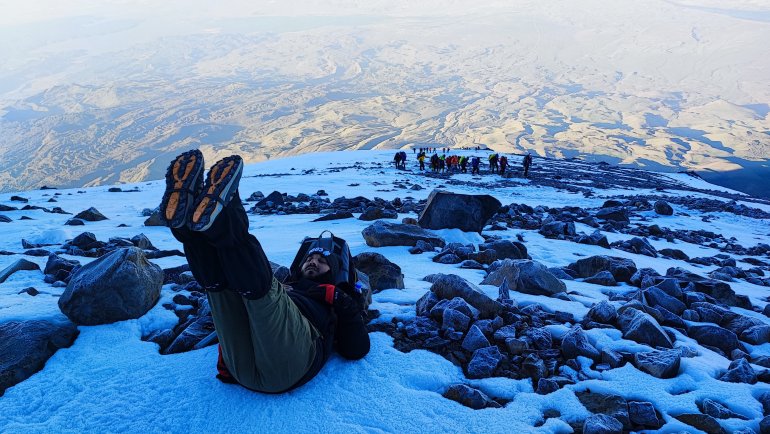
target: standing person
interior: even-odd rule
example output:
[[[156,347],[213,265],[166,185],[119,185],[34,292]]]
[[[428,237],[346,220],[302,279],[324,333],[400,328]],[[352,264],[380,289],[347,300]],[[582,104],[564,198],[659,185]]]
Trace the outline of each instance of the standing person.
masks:
[[[424,171],[425,167],[425,162],[426,157],[425,153],[421,151],[418,155],[417,157],[419,164],[419,169],[420,171]]]
[[[176,156],[166,172],[166,187],[160,206],[161,217],[176,239],[182,242],[192,273],[207,295],[219,342],[218,378],[224,382],[237,383],[251,390],[268,393],[282,393],[298,387],[309,381],[320,371],[334,350],[347,359],[360,359],[369,352],[370,342],[364,321],[365,309],[362,295],[348,281],[336,281],[342,260],[338,254],[321,247],[309,248],[296,267],[292,264],[290,281],[292,290],[288,291],[275,279],[269,262],[258,240],[248,230],[249,221],[237,191],[243,168],[241,156],[231,156],[218,161],[209,171],[204,185],[203,176],[203,156],[197,149]]]
[[[506,170],[508,164],[508,160],[506,156],[502,155],[499,160],[500,172],[501,176],[505,174],[505,170]]]
[[[467,173],[467,169],[468,157],[466,156],[461,156],[459,162],[461,168],[461,172],[463,173]]]
[[[476,156],[475,156],[471,158],[471,163],[472,169],[471,174],[479,174],[480,166],[480,158]]]
[[[431,169],[434,173],[438,171],[439,167],[439,163],[440,159],[436,153],[434,153],[431,158],[430,163],[431,161]]]
[[[530,153],[527,153],[524,157],[522,162],[524,170],[524,177],[528,179],[528,175],[529,169],[532,163],[532,157]]]

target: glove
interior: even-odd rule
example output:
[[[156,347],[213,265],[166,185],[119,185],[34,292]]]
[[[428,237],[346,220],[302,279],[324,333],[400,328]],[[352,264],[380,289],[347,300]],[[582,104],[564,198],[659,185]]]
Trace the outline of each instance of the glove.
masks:
[[[321,284],[307,290],[308,295],[317,300],[322,301],[332,306],[336,314],[341,317],[352,317],[363,312],[362,296],[358,295],[357,297],[361,302],[357,301],[346,292],[352,291],[355,295],[355,288],[347,283],[341,287],[328,284]]]

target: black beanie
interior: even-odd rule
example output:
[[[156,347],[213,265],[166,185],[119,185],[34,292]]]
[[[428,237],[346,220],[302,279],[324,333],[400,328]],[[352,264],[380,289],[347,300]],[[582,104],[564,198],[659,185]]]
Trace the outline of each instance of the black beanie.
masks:
[[[308,257],[314,254],[321,254],[325,259],[330,268],[328,272],[314,280],[321,282],[332,284],[339,283],[335,281],[339,272],[340,262],[338,256],[321,247],[315,247],[310,249],[309,249],[300,264],[299,268],[301,269],[303,264],[305,263]]]

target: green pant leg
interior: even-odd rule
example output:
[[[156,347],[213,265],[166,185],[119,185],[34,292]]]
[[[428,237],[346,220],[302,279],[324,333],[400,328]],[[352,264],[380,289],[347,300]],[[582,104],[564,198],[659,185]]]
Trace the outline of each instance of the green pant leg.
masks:
[[[248,312],[243,302],[243,298],[236,292],[227,290],[207,293],[213,320],[222,352],[222,356],[228,369],[235,379],[242,383],[241,378],[251,379],[256,376],[256,366],[251,336],[251,330]]]
[[[297,382],[309,369],[316,355],[315,341],[319,334],[316,330],[301,313],[277,280],[273,280],[271,290],[263,297],[256,300],[248,300],[231,291],[209,293],[212,314],[222,348],[224,361],[231,373],[239,383],[251,389],[266,392],[278,392],[286,390]]]
[[[273,279],[271,289],[266,296],[256,300],[243,299],[250,318],[251,336],[258,376],[254,389],[269,392],[279,392],[288,389],[303,377],[311,366],[317,351],[315,343],[319,333],[313,325],[306,319],[278,281]]]

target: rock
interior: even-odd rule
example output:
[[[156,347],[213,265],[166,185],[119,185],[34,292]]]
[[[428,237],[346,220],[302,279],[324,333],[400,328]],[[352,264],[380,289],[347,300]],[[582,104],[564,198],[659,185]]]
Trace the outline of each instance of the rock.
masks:
[[[474,351],[471,360],[468,364],[467,368],[468,378],[486,378],[492,376],[496,368],[503,359],[503,355],[496,346],[490,346]]]
[[[576,272],[578,277],[584,278],[592,276],[601,271],[610,271],[617,282],[629,282],[631,278],[638,269],[632,260],[623,258],[600,255],[581,259],[567,267]]]
[[[70,347],[79,333],[74,323],[62,318],[54,320],[38,320],[30,319],[19,321],[8,321],[0,324],[0,398],[4,393],[6,389],[25,380],[43,368],[47,360],[60,348]]]
[[[41,270],[38,264],[25,259],[18,259],[18,260],[4,269],[0,273],[0,283],[4,282],[13,274],[19,271],[28,271]]]
[[[527,339],[531,342],[533,347],[538,350],[547,350],[552,348],[552,336],[550,332],[544,327],[531,327],[526,330],[526,335]]]
[[[516,283],[519,279],[520,269],[517,263],[513,260],[504,260],[496,270],[491,272],[482,280],[481,284],[486,285],[501,286],[505,282],[516,291]]]
[[[770,342],[770,326],[762,324],[750,327],[745,330],[740,334],[741,340],[753,345],[758,345]]]
[[[88,209],[81,212],[74,216],[75,219],[79,219],[81,220],[93,222],[105,220],[108,218],[102,214],[96,209],[96,208],[92,207]]]
[[[66,289],[60,298],[58,304],[63,313],[77,324],[88,325],[106,324],[122,320],[140,318],[158,301],[163,280],[163,272],[158,266],[149,262],[141,249],[130,247],[115,250],[81,267],[73,275]]]
[[[687,330],[688,336],[696,340],[701,344],[718,348],[726,354],[730,354],[735,349],[740,349],[740,344],[735,333],[718,326],[709,324],[698,324],[690,326]]]
[[[642,371],[658,378],[673,378],[677,376],[679,370],[681,358],[681,354],[679,350],[670,350],[666,351],[657,351],[634,354],[634,365]]]
[[[641,343],[648,344],[654,348],[658,347],[673,348],[673,344],[669,338],[667,333],[663,330],[655,319],[648,314],[633,308],[630,308],[623,311],[618,320],[620,327],[623,332],[623,337]]]
[[[208,302],[206,299],[199,309],[197,316],[190,318],[187,322],[182,331],[171,343],[166,349],[161,352],[163,354],[173,354],[191,351],[199,348],[198,345],[202,340],[210,335],[215,329]]]
[[[498,301],[502,302],[505,300],[511,300],[510,291],[515,290],[515,288],[511,288],[510,284],[508,282],[504,277],[503,281],[499,287],[498,292]]]
[[[720,425],[717,420],[710,416],[698,413],[692,413],[688,414],[682,414],[673,417],[684,423],[693,427],[711,434],[721,434],[725,433],[724,429]]]
[[[622,434],[623,430],[623,424],[615,418],[604,414],[595,414],[586,418],[583,427],[583,434]]]
[[[359,216],[359,220],[366,221],[371,221],[381,219],[396,219],[398,216],[396,211],[374,206],[370,206]]]
[[[442,317],[442,330],[456,331],[465,333],[471,321],[471,317],[455,309],[444,309]]]
[[[433,337],[438,336],[440,327],[435,321],[427,317],[417,316],[414,321],[408,322],[405,326],[404,330],[408,337],[412,339],[420,339],[424,340]]]
[[[497,212],[501,205],[500,201],[489,195],[468,195],[438,190],[434,190],[429,196],[425,207],[418,219],[419,224],[422,228],[432,229],[458,228],[466,232],[481,232],[487,221]]]
[[[576,242],[580,244],[595,245],[605,248],[610,249],[611,247],[609,242],[606,236],[599,230],[595,230],[592,234],[588,235],[581,235],[577,237]]]
[[[354,217],[352,213],[348,211],[338,211],[340,212],[335,212],[323,215],[311,221],[315,222],[327,221],[343,219],[352,218]]]
[[[443,299],[450,300],[456,297],[460,297],[472,306],[480,311],[480,318],[494,318],[504,309],[502,304],[492,299],[472,285],[457,275],[442,275],[436,276],[429,291],[435,294],[438,299]]]
[[[536,394],[545,395],[559,390],[559,386],[558,382],[553,379],[549,378],[540,378],[537,382]]]
[[[483,333],[480,328],[475,325],[472,325],[469,330],[464,339],[461,345],[463,349],[467,351],[472,352],[478,349],[490,346],[490,343]]]
[[[146,235],[141,233],[130,239],[131,243],[135,246],[143,250],[156,250],[152,243]]]
[[[539,233],[547,238],[563,238],[576,235],[575,226],[573,222],[569,222],[551,221],[553,222],[546,223],[540,228]]]
[[[655,202],[654,207],[655,212],[660,215],[669,216],[673,215],[673,209],[667,202],[662,200],[659,200]]]
[[[0,215],[0,222],[4,223],[8,223],[12,222],[12,219],[4,215]]]
[[[391,288],[404,289],[403,275],[400,267],[396,264],[390,261],[384,256],[378,253],[372,252],[364,252],[357,255],[353,258],[355,267],[368,275],[372,292],[377,293],[382,290]]]
[[[266,197],[258,201],[254,206],[261,208],[270,208],[285,204],[285,200],[283,194],[277,191],[274,191]]]
[[[600,302],[593,305],[587,314],[586,318],[592,321],[604,324],[612,324],[617,317],[617,312],[614,306],[607,301],[604,300]]]
[[[603,208],[598,211],[595,215],[597,219],[609,221],[614,221],[626,223],[630,222],[629,215],[627,208],[623,207],[612,207],[608,208]]]
[[[66,280],[58,277],[68,276],[75,268],[80,266],[79,261],[73,260],[69,260],[62,258],[52,252],[48,258],[46,265],[43,272],[46,275],[51,275],[57,277],[57,280]]]
[[[617,286],[617,282],[611,272],[607,271],[601,271],[593,276],[584,279],[584,282],[604,286]]]
[[[651,268],[642,268],[633,273],[628,282],[632,285],[638,287],[642,287],[643,281],[647,280],[651,281],[653,277],[660,276],[658,272]]]
[[[765,416],[760,422],[760,434],[766,434],[770,433],[770,416]]]
[[[530,260],[514,260],[512,264],[519,269],[519,277],[516,283],[516,290],[519,292],[536,295],[544,295],[551,296],[566,291],[566,284],[551,274],[545,266],[538,262]]]
[[[522,376],[531,378],[534,384],[540,379],[546,377],[547,373],[547,368],[544,361],[535,353],[527,355],[521,365],[520,372]]]
[[[515,241],[503,240],[498,240],[496,241],[490,241],[479,245],[479,251],[484,252],[488,250],[494,250],[497,259],[529,259],[527,248],[523,243]]]
[[[622,366],[625,362],[623,355],[616,351],[610,349],[604,348],[601,353],[601,362],[608,365],[613,369]]]
[[[399,224],[379,220],[374,223],[363,230],[362,234],[368,246],[374,247],[395,246],[415,246],[417,242],[421,240],[430,244],[433,246],[444,247],[446,243],[436,235],[421,228],[413,225]]]
[[[95,246],[100,245],[96,237],[93,233],[89,232],[83,232],[70,241],[69,244],[85,251],[90,249]]]
[[[739,414],[732,411],[728,408],[722,404],[713,400],[706,398],[699,407],[704,414],[714,417],[716,419],[727,419],[731,418],[746,419],[745,417]]]
[[[457,402],[467,407],[477,410],[487,408],[499,408],[502,406],[490,398],[485,394],[479,390],[464,384],[456,384],[449,387],[447,391],[442,395],[446,398]]]
[[[681,268],[669,268],[666,273],[667,277],[677,278],[682,281],[693,282],[693,290],[709,295],[721,303],[731,306],[735,306],[751,310],[752,306],[750,301],[747,297],[736,294],[727,283],[702,277]]]
[[[628,401],[629,420],[633,424],[657,429],[662,425],[660,420],[658,418],[656,412],[652,403],[648,402]]]
[[[718,379],[722,381],[734,383],[740,383],[755,384],[757,381],[757,374],[751,366],[749,362],[742,358],[737,360],[732,361],[729,366],[727,372],[721,375]]]
[[[597,362],[600,358],[600,353],[589,341],[587,336],[581,327],[576,325],[571,328],[563,337],[561,347],[562,353],[566,359],[575,358],[579,356],[583,356],[591,359]]]
[[[159,209],[152,210],[152,212],[144,222],[144,226],[152,227],[156,227],[165,226],[165,221],[161,217]]]
[[[32,287],[28,287],[18,292],[18,294],[27,294],[34,297],[35,296],[39,295],[40,293],[36,288]]]
[[[685,304],[679,300],[667,294],[659,288],[652,286],[642,291],[642,294],[647,304],[652,307],[661,306],[667,310],[675,314],[680,315],[683,313],[686,308]]]
[[[674,259],[682,260],[686,261],[690,259],[689,256],[682,251],[678,249],[665,248],[658,251],[658,253],[666,257]]]
[[[575,392],[576,398],[585,406],[587,410],[593,413],[603,414],[615,418],[624,426],[629,426],[629,418],[627,402],[623,397],[615,395],[605,395],[597,393],[591,393],[589,390],[584,392]]]

